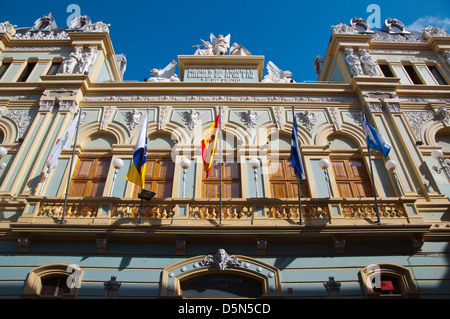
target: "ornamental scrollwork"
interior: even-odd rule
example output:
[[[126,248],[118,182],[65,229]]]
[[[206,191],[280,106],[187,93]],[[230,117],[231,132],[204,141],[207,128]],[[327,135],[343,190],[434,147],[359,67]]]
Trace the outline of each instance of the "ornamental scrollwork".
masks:
[[[241,262],[238,258],[233,255],[230,256],[224,249],[220,249],[215,253],[214,257],[213,255],[209,255],[204,258],[200,263],[200,265],[205,266],[213,266],[219,269],[220,270],[224,270],[229,266],[240,266]]]

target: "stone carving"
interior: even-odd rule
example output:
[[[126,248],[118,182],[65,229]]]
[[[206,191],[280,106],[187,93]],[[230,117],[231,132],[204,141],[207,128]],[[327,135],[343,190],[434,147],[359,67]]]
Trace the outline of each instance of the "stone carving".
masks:
[[[76,65],[78,64],[80,60],[82,55],[81,50],[82,52],[82,47],[78,46],[73,49],[73,50],[69,57],[65,59],[63,63],[62,62],[61,73],[64,74],[72,74],[75,70]]]
[[[16,25],[12,25],[9,21],[5,21],[0,23],[0,33],[5,33],[11,36],[14,36],[16,32],[15,27],[17,27]]]
[[[97,54],[97,47],[93,46],[91,46],[88,51],[84,53],[80,60],[78,65],[78,69],[77,73],[88,75],[91,67],[92,66]]]
[[[361,67],[361,63],[359,59],[356,55],[353,54],[353,49],[349,48],[346,48],[345,51],[346,56],[346,60],[350,68],[352,76],[358,76],[363,74],[362,68]]]
[[[346,113],[348,117],[352,119],[354,122],[360,126],[362,126],[362,116],[361,112],[348,112],[350,113]]]
[[[444,55],[448,64],[450,65],[450,51],[445,51]]]
[[[358,33],[371,34],[375,33],[374,32],[370,27],[368,23],[362,18],[355,17],[351,19],[350,24]]]
[[[316,56],[314,61],[314,65],[315,73],[318,77],[319,76],[324,62],[325,57],[323,56]]]
[[[10,110],[4,115],[14,120],[18,127],[19,132],[18,133],[18,139],[19,139],[23,138],[24,134],[28,127],[30,123],[31,119],[31,111],[29,110]]]
[[[230,49],[230,55],[239,55],[248,56],[252,54],[243,46],[239,44],[235,43],[234,42]]]
[[[100,125],[100,129],[102,130],[106,129],[106,127],[108,123],[115,108],[114,106],[106,106],[104,109],[101,122]]]
[[[183,120],[189,129],[189,130],[193,130],[196,124],[197,125],[199,123],[201,118],[204,114],[204,112],[202,112],[196,111],[191,109],[190,111],[180,112],[177,113],[182,116]]]
[[[436,112],[436,115],[438,119],[447,123],[448,123],[450,118],[447,109],[446,110],[445,106],[441,106]]]
[[[88,25],[86,28],[86,32],[108,32],[109,34],[109,28],[110,24],[106,24],[101,21]]]
[[[163,69],[158,69],[154,68],[150,72],[150,74],[154,76],[147,81],[154,82],[176,82],[180,81],[177,75],[175,74],[177,63],[174,59]]]
[[[334,107],[330,107],[332,108],[329,108],[329,112],[331,116],[333,124],[336,130],[339,131],[341,130],[341,122],[339,116],[339,112],[338,108]]]
[[[213,51],[214,55],[226,55],[229,47],[230,47],[230,43],[231,35],[229,34],[225,37],[220,34],[217,39],[213,33],[211,33],[210,36],[210,40],[213,47]]]
[[[361,49],[359,50],[360,60],[364,68],[365,73],[370,76],[375,76],[379,75],[376,65],[371,56],[368,54],[366,49]]]
[[[143,120],[143,112],[137,111],[139,110],[134,109],[133,111],[121,112],[125,117],[126,122],[128,123],[128,127],[132,130]]]
[[[366,108],[367,108],[369,112],[373,113],[374,112],[378,112],[378,113],[382,112],[382,104],[379,102],[367,102],[366,104]]]
[[[305,113],[295,113],[295,114],[297,118],[303,125],[308,131],[311,131],[314,125],[317,121],[317,117],[315,113],[307,111],[303,112]]]
[[[426,122],[434,117],[432,112],[430,111],[426,111],[422,112],[404,112],[407,119],[415,135],[418,140],[422,140],[420,132],[423,125]]]
[[[168,117],[168,113],[170,108],[170,106],[160,106],[159,109],[159,117],[158,128],[159,130],[163,130],[167,121]]]
[[[60,100],[59,103],[59,110],[62,111],[73,111],[76,105],[76,101],[74,100]]]
[[[280,130],[284,129],[283,128],[283,121],[282,117],[283,109],[285,108],[278,106],[277,105],[274,109],[275,116],[277,127]]]
[[[53,39],[60,40],[69,40],[70,38],[67,32],[63,31],[60,32],[55,35],[53,31],[47,32],[43,32],[41,31],[35,32],[28,31],[23,35],[19,33],[16,33],[13,37],[14,40],[55,40]]]
[[[213,47],[210,42],[206,41],[205,41],[202,39],[200,39],[202,42],[204,46],[204,49],[200,49],[200,45],[196,45],[193,47],[197,47],[197,49],[194,54],[195,55],[214,55],[213,51]]]
[[[271,61],[269,61],[266,66],[268,73],[261,82],[266,83],[295,83],[293,79],[291,79],[292,73],[289,71],[284,71],[279,68]]]
[[[85,15],[82,15],[78,16],[73,19],[72,20],[69,25],[69,29],[75,30],[78,31],[85,31],[88,26],[91,25],[91,20],[89,16]]]
[[[242,122],[244,122],[248,129],[253,129],[256,125],[258,121],[258,120],[262,115],[262,113],[251,111],[253,110],[249,110],[246,112],[234,112],[239,116],[240,116]]]
[[[338,23],[340,24],[332,26],[332,33],[337,33],[352,34],[357,32],[355,28],[353,26],[349,26],[340,22]]]
[[[220,270],[224,270],[229,266],[240,266],[241,262],[238,258],[233,255],[230,256],[224,249],[219,249],[215,254],[214,256],[210,255],[206,256],[200,263],[200,265],[205,266],[213,266],[219,269]]]
[[[39,103],[39,111],[51,111],[53,109],[54,103],[56,101],[52,100],[40,100]]]
[[[395,34],[408,35],[411,33],[410,32],[406,30],[405,26],[400,20],[392,18],[387,18],[384,23],[382,30],[389,33],[390,34]]]
[[[396,102],[386,102],[385,105],[389,112],[390,113],[400,113],[401,111],[401,107],[400,103]]]
[[[445,29],[442,29],[436,26],[428,26],[428,27],[422,30],[423,31],[423,35],[425,38],[430,37],[438,37],[447,36]]]
[[[45,15],[41,17],[35,21],[31,31],[51,31],[57,27],[55,20],[52,16],[50,11],[49,15]]]

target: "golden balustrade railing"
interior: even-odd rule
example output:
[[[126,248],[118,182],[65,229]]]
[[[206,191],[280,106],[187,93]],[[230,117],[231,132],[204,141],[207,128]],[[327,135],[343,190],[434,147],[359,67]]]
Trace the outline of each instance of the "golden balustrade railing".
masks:
[[[155,198],[150,201],[144,201],[142,207],[142,217],[144,221],[153,219],[168,220],[184,219],[197,220],[213,219],[236,220],[299,220],[299,215],[298,199],[291,199],[256,198],[238,199],[224,199],[222,205],[222,214],[220,214],[219,199],[168,198],[168,199]],[[137,199],[111,198],[110,197],[94,198],[69,197],[64,217],[67,219],[86,220],[110,219],[111,223],[119,219],[139,219],[141,212],[141,201]],[[334,198],[303,198],[302,203],[302,218],[330,222],[334,219],[346,220],[367,219],[373,219],[377,218],[374,198],[356,198],[352,199]],[[19,218],[28,218],[41,219],[46,218],[61,219],[65,199],[54,198],[30,197],[26,206],[21,208],[23,212]],[[415,210],[414,205],[415,199],[391,198],[379,198],[378,205],[380,218],[389,220],[398,219],[408,219]]]

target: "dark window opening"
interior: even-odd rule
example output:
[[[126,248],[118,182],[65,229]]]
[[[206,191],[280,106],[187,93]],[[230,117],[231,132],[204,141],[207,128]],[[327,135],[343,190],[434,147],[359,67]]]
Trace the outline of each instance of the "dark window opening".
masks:
[[[59,70],[61,66],[61,63],[52,63],[52,64],[48,72],[47,71],[47,75],[56,75]]]
[[[37,63],[28,63],[25,69],[22,73],[19,79],[18,78],[18,82],[26,82],[28,78],[33,70],[36,64]]]
[[[410,78],[414,84],[423,84],[418,75],[414,69],[413,66],[409,65],[405,65],[404,67]]]
[[[66,294],[70,293],[70,289],[67,284],[67,277],[65,276],[50,276],[52,277],[43,278],[42,281],[42,286],[40,294],[42,296],[63,296],[61,295]]]
[[[380,65],[382,64],[379,65],[382,72],[385,77],[394,77],[394,75],[389,66],[390,65]]]
[[[8,69],[10,65],[10,63],[3,63],[0,67],[0,79],[1,79]]]
[[[428,68],[433,75],[436,80],[439,84],[440,85],[447,85],[447,83],[446,81],[439,71],[437,67],[433,66],[428,66]]]

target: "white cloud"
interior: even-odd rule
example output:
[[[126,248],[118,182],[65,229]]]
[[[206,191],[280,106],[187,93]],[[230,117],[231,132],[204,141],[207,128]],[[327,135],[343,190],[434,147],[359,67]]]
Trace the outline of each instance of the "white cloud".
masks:
[[[426,16],[420,18],[411,24],[405,27],[408,30],[421,31],[425,28],[431,25],[432,26],[436,26],[442,29],[446,29],[446,32],[450,32],[450,18],[445,17],[443,18],[436,17],[430,16]]]

